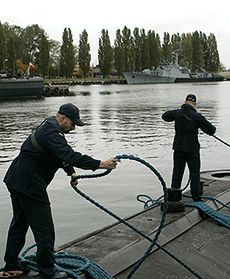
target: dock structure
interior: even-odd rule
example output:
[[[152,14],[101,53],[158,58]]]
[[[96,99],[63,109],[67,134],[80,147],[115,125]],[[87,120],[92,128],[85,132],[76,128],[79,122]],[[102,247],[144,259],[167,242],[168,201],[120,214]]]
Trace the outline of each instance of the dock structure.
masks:
[[[171,213],[167,213],[163,228],[160,233],[157,243],[152,250],[132,276],[133,279],[171,279],[175,278],[180,279],[200,278],[205,279],[230,279],[230,239],[229,228],[224,226],[209,218],[197,209],[186,205],[184,212]],[[102,267],[112,278],[119,279],[126,279],[137,263],[143,256],[151,244],[149,240],[132,230],[121,222],[117,222],[113,224],[72,241],[58,248],[58,252],[64,252],[73,255],[85,257]],[[205,203],[215,210],[223,213],[229,216],[230,194],[230,170],[222,171],[209,171],[201,173],[201,178],[204,188],[204,195],[218,199],[222,203],[219,203],[212,199],[207,199]],[[157,205],[144,210],[124,219],[129,223],[140,230],[150,238],[153,239],[161,221],[162,215],[161,206]],[[82,274],[78,276],[82,279],[95,279],[87,274]],[[183,200],[186,204],[191,203],[191,199],[183,195]],[[28,278],[26,275],[20,278]],[[226,208],[223,204],[227,204]]]
[[[190,268],[202,278],[216,279],[217,278],[225,279],[230,278],[230,239],[229,228],[223,226],[199,213],[200,212],[196,209],[187,206],[184,212],[174,213],[168,213],[164,227],[161,232],[157,243],[166,249],[177,258]],[[60,247],[58,251],[84,256],[100,265],[104,269],[115,278],[120,279],[125,279],[133,268],[135,264],[144,254],[151,243],[129,228],[125,225],[120,223],[116,223],[102,229],[68,243]],[[197,278],[182,265],[155,245],[151,253],[137,270],[132,278],[136,279],[167,278]],[[142,231],[150,237],[153,238],[159,225],[162,214],[159,205],[142,211],[125,219],[130,223]],[[205,172],[201,175],[204,186],[204,195],[215,197],[225,204],[229,204],[230,200],[230,180],[212,176],[210,172]],[[207,200],[207,204],[214,209],[224,213],[229,214],[229,210],[214,201]],[[192,199],[183,198],[187,204]],[[81,278],[89,278],[82,274]]]

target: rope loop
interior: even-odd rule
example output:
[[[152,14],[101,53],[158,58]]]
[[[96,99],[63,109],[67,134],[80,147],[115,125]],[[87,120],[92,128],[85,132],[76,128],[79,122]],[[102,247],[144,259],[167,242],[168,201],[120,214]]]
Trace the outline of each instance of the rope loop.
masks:
[[[54,266],[56,271],[62,272],[66,272],[70,277],[77,279],[81,278],[79,275],[83,273],[89,275],[90,278],[95,279],[112,279],[114,278],[101,267],[101,266],[85,257],[68,253],[61,252],[54,253],[55,264]],[[20,262],[22,266],[26,266],[29,269],[34,271],[39,272],[37,266],[36,257],[36,253],[29,255],[26,254],[37,245],[34,244],[26,249],[19,257]]]

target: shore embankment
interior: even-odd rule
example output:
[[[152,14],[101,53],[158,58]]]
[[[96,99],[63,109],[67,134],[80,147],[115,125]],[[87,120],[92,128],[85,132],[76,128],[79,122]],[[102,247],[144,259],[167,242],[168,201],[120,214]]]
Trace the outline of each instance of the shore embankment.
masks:
[[[87,79],[79,78],[62,78],[50,79],[46,79],[45,82],[46,84],[57,85],[66,85],[70,86],[79,85],[88,85],[97,84],[101,85],[112,84],[125,84],[127,83],[125,79],[124,78],[114,77],[112,78],[85,78]]]
[[[69,89],[70,86],[83,85],[100,85],[121,84],[125,84],[127,83],[125,79],[117,77],[112,77],[114,78],[88,78],[84,79],[80,78],[67,78],[45,79],[45,83],[43,91],[43,95],[46,97],[59,96],[68,96],[73,95]]]

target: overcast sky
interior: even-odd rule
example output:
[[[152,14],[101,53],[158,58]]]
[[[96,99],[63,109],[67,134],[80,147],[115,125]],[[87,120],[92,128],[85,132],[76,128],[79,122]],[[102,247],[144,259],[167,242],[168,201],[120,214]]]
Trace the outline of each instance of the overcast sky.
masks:
[[[124,25],[132,30],[136,27],[143,28],[147,31],[151,29],[158,33],[162,39],[164,32],[175,33],[179,34],[200,31],[208,35],[213,32],[216,38],[221,62],[228,68],[230,68],[230,15],[229,0],[192,0],[188,1],[184,0],[163,0],[159,1],[149,0],[84,0],[42,0],[38,1],[26,0],[2,0],[0,6],[0,20],[2,23],[7,22],[11,25],[17,25],[24,28],[29,25],[36,24],[43,28],[50,38],[62,42],[62,35],[65,27],[69,27],[73,35],[74,43],[78,45],[80,35],[84,29],[88,32],[92,58],[91,62],[95,64],[97,60],[98,41],[101,34],[101,29],[108,29],[111,43],[114,44],[115,33],[118,28],[123,29]]]

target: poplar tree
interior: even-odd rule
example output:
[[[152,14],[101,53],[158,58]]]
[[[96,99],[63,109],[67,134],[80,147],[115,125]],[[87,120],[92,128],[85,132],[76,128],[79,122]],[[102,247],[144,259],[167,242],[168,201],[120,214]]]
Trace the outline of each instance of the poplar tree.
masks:
[[[60,66],[61,50],[61,46],[60,42],[53,40],[49,40],[49,44],[50,52],[49,50],[50,61],[50,65],[49,74],[51,77],[55,77],[55,76],[59,77],[60,73]]]
[[[7,47],[8,45],[7,49],[8,55],[7,53],[8,59],[8,63],[10,70],[11,68],[12,74],[15,74],[16,70],[16,57],[15,44],[14,39],[13,37],[9,37],[7,41]]]
[[[142,70],[150,68],[149,49],[148,42],[148,41],[147,37],[145,33],[145,30],[143,29],[142,28],[140,32],[141,48],[141,52]]]
[[[192,38],[192,34],[190,33],[186,33],[188,34],[182,34],[182,39],[181,43],[182,55],[181,65],[190,68],[188,69],[192,69],[192,61],[193,53]]]
[[[7,46],[5,30],[4,25],[1,24],[1,21],[0,23],[0,69],[2,69],[5,65],[7,57]]]
[[[133,39],[131,35],[131,30],[124,26],[123,30],[122,31],[122,43],[124,51],[124,71],[128,72],[129,71],[133,71],[135,68],[134,49]]]
[[[148,45],[149,59],[149,68],[155,68],[158,66],[159,66],[161,58],[161,47],[159,35],[157,33],[156,35],[154,31],[149,30],[147,36]]]
[[[193,49],[192,64],[192,71],[194,72],[198,71],[198,72],[203,69],[204,65],[204,55],[203,48],[200,35],[196,30],[192,35],[192,45]]]
[[[114,56],[114,66],[117,71],[117,72],[120,76],[124,71],[125,73],[125,61],[124,56],[125,58],[124,48],[122,39],[121,30],[119,29],[117,30],[116,31],[116,37],[114,43],[114,52],[113,50]]]
[[[214,34],[210,33],[210,34],[207,39],[207,47],[209,54],[209,61],[207,70],[211,72],[218,72],[216,71],[220,70],[220,61],[219,56],[216,39]]]
[[[88,73],[90,69],[90,63],[91,59],[90,50],[90,46],[88,42],[88,34],[86,30],[84,29],[82,33],[81,35],[80,33],[79,49],[78,53],[78,57],[80,69],[82,73],[84,78],[85,78]]]
[[[168,64],[172,62],[172,46],[170,40],[170,36],[168,32],[164,32],[164,35],[162,49],[162,62]]]
[[[98,56],[99,66],[100,70],[104,77],[105,77],[111,72],[113,59],[113,50],[110,43],[110,39],[109,37],[108,30],[103,29],[101,33],[101,38],[99,38],[99,45]]]
[[[133,43],[134,53],[135,71],[140,71],[142,70],[142,66],[141,51],[141,41],[140,32],[139,28],[135,27],[133,31]]]
[[[61,50],[60,67],[60,74],[65,77],[68,78],[72,77],[74,68],[76,63],[75,51],[73,43],[72,33],[70,28],[65,28],[63,33]]]
[[[39,49],[40,51],[38,61],[39,71],[42,75],[44,77],[48,75],[49,71],[49,43],[45,35],[46,34],[43,34],[41,40]]]

